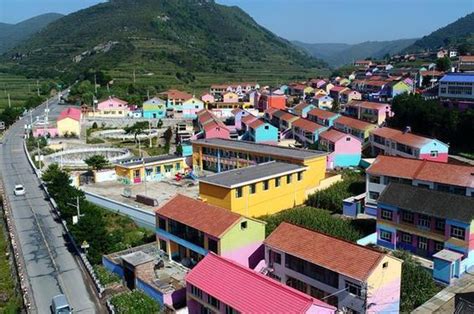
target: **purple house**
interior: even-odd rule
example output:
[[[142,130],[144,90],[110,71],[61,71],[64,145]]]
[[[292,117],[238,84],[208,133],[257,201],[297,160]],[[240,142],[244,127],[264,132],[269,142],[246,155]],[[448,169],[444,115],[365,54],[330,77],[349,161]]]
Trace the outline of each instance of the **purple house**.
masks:
[[[358,166],[360,162],[361,158],[362,145],[360,140],[352,135],[341,132],[331,128],[330,130],[323,132],[319,135],[319,148],[326,151],[330,152],[327,158],[327,169],[341,168],[346,167]]]
[[[237,130],[241,130],[242,128],[242,118],[249,115],[253,115],[251,113],[247,111],[240,108],[236,108],[232,110],[232,114],[234,117],[234,121],[235,129]]]

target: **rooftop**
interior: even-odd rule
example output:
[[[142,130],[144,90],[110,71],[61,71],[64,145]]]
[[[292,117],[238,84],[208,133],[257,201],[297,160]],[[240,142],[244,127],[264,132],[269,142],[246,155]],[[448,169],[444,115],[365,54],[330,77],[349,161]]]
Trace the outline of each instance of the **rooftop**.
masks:
[[[412,132],[403,132],[403,131],[386,127],[381,127],[383,128],[378,128],[371,130],[371,134],[375,135],[395,141],[398,143],[404,144],[409,146],[421,148],[423,146],[434,140],[434,139],[429,138],[411,133]]]
[[[158,156],[148,157],[142,158],[144,157],[134,157],[126,159],[121,160],[116,164],[121,166],[122,167],[132,167],[141,165],[145,164],[146,165],[153,163],[164,161],[179,160],[183,159],[184,157],[179,156],[175,155],[160,155]]]
[[[440,79],[440,82],[467,82],[474,83],[474,73],[449,73],[444,76],[444,77]]]
[[[136,252],[130,253],[126,255],[122,256],[122,259],[128,263],[134,266],[137,266],[154,260],[154,258],[150,255],[142,251],[138,251]]]
[[[390,183],[380,196],[378,202],[414,212],[431,216],[448,219],[453,219],[470,223],[474,218],[474,198],[467,196],[433,190],[420,187],[413,186],[409,184],[394,183]]]
[[[335,308],[325,303],[296,290],[254,271],[229,260],[218,256],[210,252],[186,277],[186,282],[195,286],[226,304],[230,306],[237,311],[243,313],[279,313],[283,312],[292,313],[305,313],[310,307],[314,305],[328,309],[336,310]]]
[[[171,89],[169,90],[161,93],[159,94],[164,95],[169,99],[180,99],[185,100],[189,99],[193,97],[192,95],[186,92],[180,91],[175,89]]]
[[[372,127],[375,127],[375,125],[367,122],[356,119],[350,118],[345,116],[341,116],[335,120],[335,123],[337,123],[345,125],[355,129],[362,130],[366,130]]]
[[[66,109],[65,109],[62,111],[57,119],[57,121],[59,121],[66,118],[70,118],[76,120],[76,121],[80,121],[81,115],[81,110],[78,108],[74,108],[70,107]]]
[[[235,150],[272,156],[278,158],[286,158],[291,159],[304,160],[322,156],[324,156],[328,153],[322,151],[301,149],[278,146],[247,141],[213,138],[211,139],[200,139],[191,142],[194,144],[205,145],[205,146],[218,148]]]
[[[302,171],[306,169],[305,167],[294,164],[272,161],[242,168],[239,168],[223,172],[210,175],[199,180],[201,182],[228,188],[234,188],[248,184],[288,174]]]
[[[293,121],[292,125],[293,127],[297,127],[303,130],[308,131],[313,133],[317,131],[328,127],[316,123],[309,120],[302,118],[296,119],[298,120]]]
[[[316,116],[323,119],[327,119],[334,118],[338,116],[338,114],[333,112],[317,108],[314,108],[308,112],[308,115],[311,115]]]
[[[216,206],[179,194],[178,194],[160,207],[155,210],[156,214],[172,219],[194,228],[212,236],[219,238],[232,226],[238,222],[241,218],[241,216],[226,209]]]
[[[321,133],[319,136],[320,138],[325,139],[329,141],[334,143],[340,140],[349,136],[353,137],[353,138],[357,140],[359,139],[355,138],[349,134],[344,133],[334,129],[330,129]]]
[[[273,248],[295,256],[312,263],[360,281],[365,281],[385,255],[384,253],[347,241],[301,227],[283,221],[268,237],[263,243]]]
[[[369,174],[389,176],[399,178],[423,180],[423,181],[434,182],[464,187],[474,188],[474,166],[467,166],[423,160],[393,156],[379,155],[370,167],[366,170]]]
[[[382,103],[366,101],[351,101],[345,106],[358,107],[369,109],[375,109],[379,110],[384,109],[390,109],[390,104],[386,103]]]

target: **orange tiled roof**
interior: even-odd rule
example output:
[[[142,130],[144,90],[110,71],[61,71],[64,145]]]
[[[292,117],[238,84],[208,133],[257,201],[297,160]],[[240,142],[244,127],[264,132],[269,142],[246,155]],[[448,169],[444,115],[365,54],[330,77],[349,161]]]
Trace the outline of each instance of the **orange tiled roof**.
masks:
[[[241,216],[226,209],[212,205],[206,203],[180,194],[177,194],[176,196],[154,211],[155,213],[165,217],[179,222],[194,228],[217,238],[221,237],[226,230],[235,224],[240,220]]]
[[[399,130],[386,127],[378,128],[371,131],[372,134],[380,136],[397,142],[403,144],[414,147],[421,147],[430,141],[432,139],[421,136],[413,134],[409,132],[404,132]]]
[[[333,117],[337,115],[338,114],[329,111],[317,108],[314,108],[308,112],[308,115],[311,115],[319,117],[323,119],[328,119]]]
[[[283,222],[271,233],[264,242],[268,246],[295,256],[317,265],[358,280],[365,281],[374,269],[384,257],[384,253],[347,241],[301,227],[285,222]]]
[[[306,131],[312,132],[313,133],[321,129],[326,127],[324,126],[303,118],[299,118],[299,119],[292,122],[292,126],[295,127],[297,127]]]
[[[335,123],[338,123],[343,124],[355,129],[362,130],[366,130],[372,127],[375,127],[375,125],[367,122],[356,119],[350,118],[345,116],[341,116],[335,120]]]
[[[339,131],[334,129],[330,129],[321,133],[319,136],[320,138],[325,139],[329,141],[334,143],[345,137],[350,136],[350,135]]]
[[[168,99],[181,99],[185,100],[189,99],[193,97],[192,95],[185,92],[174,89],[171,89],[167,91],[160,94],[166,95]]]
[[[366,101],[352,101],[348,103],[347,106],[351,106],[364,108],[369,109],[377,109],[375,110],[385,109],[388,105],[390,108],[390,104],[386,103],[381,103]]]

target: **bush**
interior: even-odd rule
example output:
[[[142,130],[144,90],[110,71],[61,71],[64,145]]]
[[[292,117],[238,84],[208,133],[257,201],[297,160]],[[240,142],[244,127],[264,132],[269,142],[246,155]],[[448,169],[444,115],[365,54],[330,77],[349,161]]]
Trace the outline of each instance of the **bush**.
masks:
[[[106,286],[113,283],[118,283],[122,280],[121,279],[117,274],[113,273],[108,270],[103,266],[97,265],[94,266],[94,271],[98,278],[100,282],[103,286]]]
[[[295,224],[300,225],[313,230],[322,232],[351,241],[355,241],[363,237],[363,234],[360,232],[352,225],[350,220],[345,220],[335,217],[333,217],[329,211],[311,207],[296,207],[298,208],[289,209],[276,214],[263,216],[259,218],[267,223],[266,228],[266,235],[268,236],[280,223],[284,221]]]
[[[111,298],[111,302],[115,309],[116,314],[144,313],[158,313],[160,309],[159,304],[139,290],[135,290],[133,291],[117,295]]]

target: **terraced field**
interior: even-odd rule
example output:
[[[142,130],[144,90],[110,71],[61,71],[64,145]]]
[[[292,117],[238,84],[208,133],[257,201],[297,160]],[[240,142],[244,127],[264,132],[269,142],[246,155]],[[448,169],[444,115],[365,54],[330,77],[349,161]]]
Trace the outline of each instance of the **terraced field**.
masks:
[[[37,81],[33,79],[28,79],[24,77],[0,72],[0,112],[4,108],[8,106],[8,94],[10,94],[11,106],[22,106],[24,102],[27,98],[36,94],[36,87]],[[37,83],[41,84],[40,79]]]

